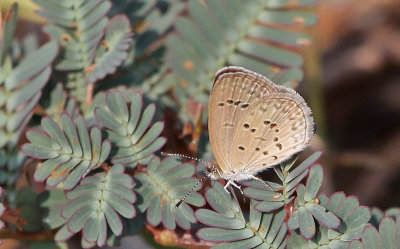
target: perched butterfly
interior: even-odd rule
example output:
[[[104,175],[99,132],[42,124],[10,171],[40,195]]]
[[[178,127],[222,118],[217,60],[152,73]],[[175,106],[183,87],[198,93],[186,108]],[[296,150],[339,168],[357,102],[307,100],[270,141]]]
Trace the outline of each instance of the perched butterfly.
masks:
[[[210,174],[211,178],[222,178],[228,180],[225,189],[231,184],[237,186],[234,181],[241,181],[251,179],[258,179],[255,175],[260,171],[278,164],[288,159],[305,148],[309,143],[314,133],[313,129],[314,125],[311,111],[302,97],[293,89],[277,85],[262,75],[240,67],[231,66],[222,69],[216,73],[209,101],[209,116],[208,125],[211,147],[217,163]]]
[[[230,66],[222,69],[216,73],[209,101],[209,114],[208,125],[210,142],[217,164],[210,164],[208,176],[214,179],[222,178],[228,181],[225,186],[225,191],[231,184],[241,189],[235,182],[251,179],[261,180],[255,176],[258,172],[281,163],[302,150],[308,145],[314,133],[314,124],[311,111],[302,97],[293,89],[275,84],[262,75],[240,67]],[[195,185],[175,207],[179,206],[196,186]]]

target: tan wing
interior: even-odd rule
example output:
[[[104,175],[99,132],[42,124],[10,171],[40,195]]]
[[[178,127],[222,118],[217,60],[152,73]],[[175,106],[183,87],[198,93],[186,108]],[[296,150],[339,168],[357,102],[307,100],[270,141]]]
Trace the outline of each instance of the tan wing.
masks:
[[[230,147],[229,164],[234,165],[236,170],[253,173],[280,163],[286,160],[294,154],[304,149],[310,141],[313,135],[313,128],[314,124],[310,109],[306,104],[303,98],[290,88],[278,87],[281,88],[279,93],[273,93],[253,105],[237,124],[237,130],[235,130],[233,140]]]
[[[221,170],[225,172],[230,168],[228,157],[231,144],[238,122],[242,117],[254,103],[264,98],[273,92],[278,92],[277,86],[261,75],[239,67],[227,67],[217,72],[214,82],[209,101],[209,119],[208,123],[210,142],[216,160]]]

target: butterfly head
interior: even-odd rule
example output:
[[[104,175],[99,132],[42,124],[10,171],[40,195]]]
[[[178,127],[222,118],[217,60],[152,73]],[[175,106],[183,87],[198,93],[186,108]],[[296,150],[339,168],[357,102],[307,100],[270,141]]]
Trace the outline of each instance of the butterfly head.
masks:
[[[208,177],[213,180],[216,180],[221,178],[220,169],[218,165],[216,164],[209,164],[211,165],[204,170],[206,170],[205,173],[207,176]]]

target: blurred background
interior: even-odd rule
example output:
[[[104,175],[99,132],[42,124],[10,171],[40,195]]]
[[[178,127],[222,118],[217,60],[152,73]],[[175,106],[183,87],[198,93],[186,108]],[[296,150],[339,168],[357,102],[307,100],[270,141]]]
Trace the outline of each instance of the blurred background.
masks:
[[[318,2],[317,13],[319,21],[313,32],[315,41],[306,51],[306,75],[303,85],[303,89],[309,98],[320,100],[321,110],[317,108],[323,129],[318,129],[322,142],[320,146],[324,146],[326,153],[324,157],[325,189],[328,193],[340,190],[358,196],[361,204],[385,209],[400,204],[400,149],[400,1],[392,0],[366,0],[361,2],[354,0],[326,0]],[[321,93],[314,93],[319,86]]]
[[[303,156],[317,150],[325,151],[320,161],[324,168],[324,180],[322,188],[328,194],[338,191],[343,191],[348,195],[357,195],[362,205],[375,206],[384,210],[391,207],[400,206],[400,117],[400,0],[321,0],[307,9],[316,11],[318,18],[317,26],[301,30],[313,36],[313,43],[300,50],[304,57],[304,79],[299,85],[298,90],[305,98],[312,108],[317,124],[317,133],[310,147]],[[35,6],[30,0],[19,0],[20,7],[18,37],[30,32],[41,32],[40,25],[45,21],[34,13]],[[12,1],[1,0],[1,9],[8,9]],[[125,246],[132,245],[129,239],[123,239]]]

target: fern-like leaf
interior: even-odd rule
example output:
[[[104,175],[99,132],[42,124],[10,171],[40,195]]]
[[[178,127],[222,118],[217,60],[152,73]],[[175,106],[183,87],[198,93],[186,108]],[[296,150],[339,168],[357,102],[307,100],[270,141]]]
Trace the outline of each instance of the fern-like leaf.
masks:
[[[106,93],[106,107],[97,107],[95,110],[95,116],[100,123],[107,128],[107,134],[113,146],[112,162],[115,164],[120,163],[132,168],[137,166],[137,164],[147,164],[150,160],[154,152],[158,150],[165,144],[166,140],[164,137],[159,137],[164,127],[163,122],[157,122],[151,126],[152,119],[155,112],[155,105],[151,104],[146,107],[142,114],[142,97],[140,93],[134,94],[128,109],[128,104],[120,92],[114,90]]]
[[[34,0],[42,9],[38,10],[38,14],[48,19],[51,24],[45,26],[44,30],[56,40],[58,40],[61,45],[65,50],[64,57],[55,67],[59,70],[81,70],[91,65],[95,57],[96,50],[103,35],[108,22],[106,15],[111,5],[109,1],[95,0],[88,0],[84,1],[76,0],[62,2],[51,0]]]
[[[86,80],[88,83],[92,83],[100,79],[104,78],[107,74],[111,74],[115,72],[117,66],[118,66],[127,58],[128,54],[127,52],[129,48],[132,41],[131,35],[132,37],[129,20],[124,16],[116,16],[110,20],[106,30],[105,37],[105,46],[98,49],[94,63],[93,68],[90,69],[86,75]]]
[[[194,166],[191,164],[178,162],[176,158],[172,157],[167,158],[161,162],[158,157],[153,157],[149,163],[146,171],[135,175],[135,180],[137,184],[134,189],[140,196],[137,206],[141,212],[147,212],[147,220],[153,226],[157,226],[162,222],[165,228],[172,230],[175,229],[177,224],[184,229],[190,229],[190,224],[196,222],[192,208],[188,204],[199,207],[205,204],[204,198],[199,193],[195,192],[191,193],[179,207],[175,209],[175,206],[199,180],[192,177],[195,172]],[[198,185],[197,190],[201,187]]]
[[[23,164],[25,157],[16,147],[27,124],[31,119],[33,109],[39,100],[42,93],[42,89],[47,82],[51,73],[51,64],[58,52],[58,45],[54,42],[49,42],[41,47],[32,52],[21,53],[20,48],[15,42],[11,47],[16,25],[17,15],[17,6],[15,3],[6,14],[6,18],[1,30],[0,53],[0,184],[12,184],[20,174],[19,169]]]
[[[400,231],[400,216],[399,214],[396,218],[385,216],[380,222],[378,229],[371,224],[367,225],[363,232],[361,240],[355,240],[350,243],[349,249],[358,249],[358,248],[362,249],[366,248],[377,249],[395,249],[400,248],[400,243],[398,238]]]
[[[74,0],[63,2],[52,0],[35,0],[42,8],[37,12],[41,15],[46,18],[50,23],[43,28],[47,33],[63,47],[63,53],[60,62],[56,65],[56,69],[66,71],[66,86],[79,102],[83,102],[86,96],[87,86],[88,83],[94,83],[103,78],[108,74],[114,73],[116,69],[127,57],[127,52],[130,47],[132,35],[128,19],[122,15],[116,16],[109,21],[106,15],[111,7],[110,1],[102,0]]]
[[[297,197],[295,201],[295,211],[291,215],[288,221],[288,226],[289,230],[293,230],[298,229],[303,237],[307,239],[311,239],[315,234],[316,230],[316,226],[314,220],[318,220],[321,225],[331,229],[336,229],[340,226],[340,221],[338,217],[333,213],[329,211],[324,207],[318,204],[318,200],[315,199],[322,182],[322,167],[318,165],[314,165],[310,170],[310,172],[306,186],[302,185],[302,184],[297,187]]]
[[[348,248],[351,241],[356,240],[361,238],[364,230],[366,227],[371,215],[369,208],[359,205],[358,199],[352,196],[346,197],[344,193],[340,192],[336,192],[329,199],[326,195],[322,194],[317,197],[319,204],[327,210],[333,213],[341,219],[341,225],[336,229],[330,229],[325,226],[319,226],[317,233],[311,240],[307,240],[300,234],[299,230],[293,231],[288,239],[288,248]],[[291,221],[287,224],[291,227],[289,224]]]
[[[130,16],[134,16],[142,21],[137,22],[144,28],[138,30],[138,35],[135,48],[135,57],[139,57],[143,55],[147,50],[153,44],[165,34],[173,25],[181,12],[184,12],[186,4],[178,1],[168,3],[168,7],[166,9],[165,2],[162,4],[165,4],[162,11],[159,6],[162,1],[158,0],[153,1],[151,0],[141,0],[137,2],[138,6]]]
[[[243,182],[243,184],[249,186],[244,189],[244,194],[249,197],[261,201],[257,204],[256,209],[261,212],[269,212],[282,207],[286,204],[291,202],[292,199],[298,185],[309,173],[309,169],[318,159],[322,153],[320,152],[316,152],[309,157],[296,167],[297,168],[292,169],[294,161],[291,161],[273,169],[282,183],[278,183],[266,182],[275,189],[280,189],[283,191],[271,191],[266,185],[254,180]]]
[[[294,210],[288,221],[288,229],[291,231],[298,229],[303,237],[307,239],[313,238],[317,230],[316,220],[323,226],[332,229],[337,229],[340,224],[340,220],[334,213],[329,211],[324,207],[318,204],[316,197],[322,182],[323,175],[321,166],[313,163],[320,157],[321,152],[316,152],[291,171],[294,162],[287,163],[275,168],[275,171],[282,182],[276,189],[280,189],[282,193],[270,191],[264,186],[256,188],[255,187],[245,188],[244,193],[249,197],[262,201],[255,206],[255,209],[261,212],[270,212],[280,208],[294,201]],[[306,187],[299,183],[308,175]],[[293,196],[295,190],[297,193],[297,198]]]
[[[58,47],[55,42],[49,42],[36,51],[30,54],[12,70],[6,70],[12,67],[5,66],[1,73],[2,77],[0,84],[0,98],[0,148],[6,145],[10,148],[14,147],[17,143],[21,133],[32,115],[32,110],[38,101],[41,95],[41,90],[47,82],[51,73],[51,63],[57,55]]]
[[[100,128],[96,127],[92,128],[89,134],[85,121],[82,116],[78,116],[74,119],[64,112],[61,116],[61,127],[52,119],[48,117],[43,118],[41,124],[43,131],[33,129],[27,132],[27,137],[30,142],[22,146],[22,151],[29,156],[34,158],[47,160],[35,171],[34,177],[38,181],[43,181],[47,179],[46,183],[50,186],[55,186],[64,181],[64,189],[71,189],[91,170],[97,167],[108,158],[111,148],[111,144],[108,140],[103,141]]]
[[[281,249],[285,248],[286,242],[287,227],[284,221],[285,217],[285,211],[281,209],[275,212],[265,213],[260,213],[253,208],[258,202],[251,199],[250,208],[250,213],[249,220],[246,220],[238,204],[232,200],[229,194],[225,192],[222,186],[219,182],[215,182],[213,188],[207,190],[206,195],[207,202],[215,211],[204,209],[200,209],[196,211],[196,217],[202,223],[211,227],[200,229],[197,234],[201,239],[221,243],[211,248],[216,248],[220,249],[225,248],[269,248],[273,249],[277,248]]]
[[[117,236],[121,235],[124,227],[120,216],[131,219],[137,214],[133,204],[136,200],[136,196],[132,189],[133,185],[133,181],[131,177],[124,173],[124,167],[121,165],[115,165],[106,173],[99,173],[93,176],[87,177],[83,180],[77,188],[67,194],[68,201],[62,208],[61,214],[67,221],[66,225],[61,228],[57,233],[55,237],[56,241],[62,241],[76,233],[82,230],[82,244],[85,248],[92,247],[96,245],[100,247],[105,245],[107,238],[107,229],[111,230]]]
[[[166,60],[173,72],[185,87],[186,94],[201,102],[206,103],[211,86],[212,78],[217,70],[226,64],[242,66],[266,75],[277,83],[283,84],[291,80],[298,81],[303,77],[300,68],[303,63],[302,57],[296,51],[297,47],[310,44],[310,38],[304,34],[289,29],[294,26],[304,26],[316,24],[315,14],[298,10],[297,8],[315,1],[299,1],[294,2],[283,0],[271,1],[219,0],[221,1],[209,0],[205,3],[195,0],[191,0],[189,4],[189,10],[190,18],[182,17],[177,20],[176,25],[177,35],[172,35],[167,39],[168,52]]]

